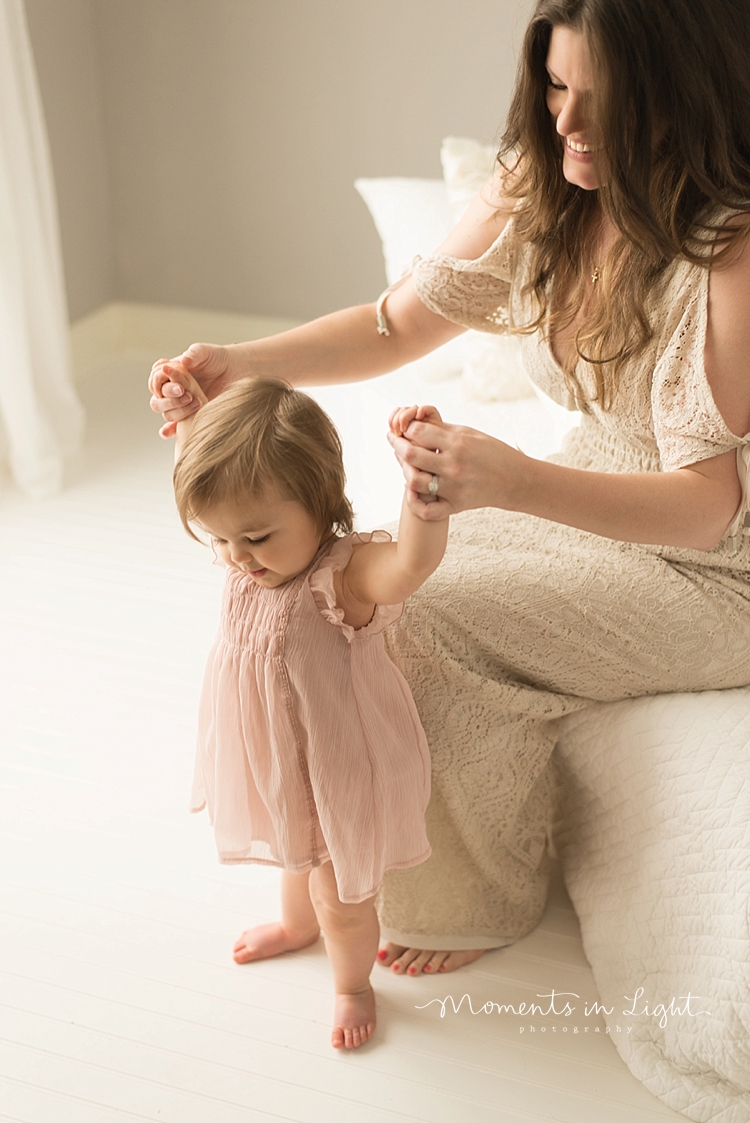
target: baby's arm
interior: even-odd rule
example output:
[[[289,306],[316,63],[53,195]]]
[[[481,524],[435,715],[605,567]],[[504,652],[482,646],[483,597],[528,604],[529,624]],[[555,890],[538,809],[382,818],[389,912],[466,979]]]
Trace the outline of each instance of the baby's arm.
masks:
[[[341,596],[346,622],[358,626],[359,618],[369,619],[376,604],[397,604],[415,592],[438,566],[445,552],[449,525],[448,514],[434,521],[425,521],[412,511],[413,497],[406,491],[403,501],[397,541],[388,543],[370,542],[357,548],[342,575]],[[391,430],[401,437],[413,419],[440,422],[438,411],[431,406],[415,407],[396,410],[390,420]]]
[[[199,408],[206,403],[208,399],[198,383],[186,369],[180,365],[172,363],[181,380],[180,389],[184,387],[199,403]],[[194,424],[197,415],[197,411],[183,420],[177,423],[175,434],[175,462],[179,459],[186,439]],[[162,386],[162,390],[172,383],[166,383]]]

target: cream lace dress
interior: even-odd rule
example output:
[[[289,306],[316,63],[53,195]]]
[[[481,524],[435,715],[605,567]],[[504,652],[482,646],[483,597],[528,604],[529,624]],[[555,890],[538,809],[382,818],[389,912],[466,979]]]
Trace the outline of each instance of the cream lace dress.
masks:
[[[712,399],[703,364],[707,320],[708,270],[679,260],[663,280],[651,314],[658,331],[645,353],[628,369],[613,409],[605,413],[594,405],[553,460],[575,468],[611,472],[667,472],[736,448],[743,482],[743,503],[731,531],[717,547],[707,552],[621,543],[534,517],[487,508],[454,517],[445,562],[408,604],[401,619],[387,633],[388,650],[410,685],[431,747],[432,793],[426,820],[433,856],[417,868],[387,873],[378,902],[385,935],[399,943],[436,949],[503,946],[529,931],[540,919],[548,887],[547,835],[556,796],[551,760],[559,719],[591,702],[667,692],[726,688],[750,683],[750,537],[741,530],[746,508],[750,437],[731,434]],[[417,293],[426,306],[455,323],[499,333],[528,315],[519,292],[529,274],[529,253],[517,237],[512,219],[496,242],[475,262],[439,254],[418,263],[413,274]],[[573,409],[561,372],[542,333],[524,337],[524,359],[532,381],[558,402]]]

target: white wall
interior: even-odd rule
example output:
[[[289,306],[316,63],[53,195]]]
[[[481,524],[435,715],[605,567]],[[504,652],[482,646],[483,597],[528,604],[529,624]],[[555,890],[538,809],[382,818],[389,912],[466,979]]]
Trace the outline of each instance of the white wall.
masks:
[[[27,0],[49,125],[63,217],[66,263],[74,313],[91,310],[97,291],[104,293],[109,246],[114,245],[113,292],[120,299],[307,318],[349,303],[373,299],[384,281],[378,240],[352,182],[357,175],[440,175],[438,151],[443,135],[467,134],[488,140],[495,135],[506,108],[528,0]],[[85,159],[96,171],[93,182],[72,155],[71,138],[80,144],[82,127],[68,118],[84,104],[92,122]],[[110,241],[100,229],[106,193],[100,163],[105,160],[111,201]],[[98,72],[100,118],[89,101],[96,77],[90,55],[93,34]]]

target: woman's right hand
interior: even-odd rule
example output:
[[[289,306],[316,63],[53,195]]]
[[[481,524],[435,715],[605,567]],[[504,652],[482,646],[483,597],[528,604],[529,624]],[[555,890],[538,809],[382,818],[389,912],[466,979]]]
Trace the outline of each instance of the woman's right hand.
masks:
[[[189,391],[185,371],[194,378],[208,401],[216,397],[238,376],[233,359],[233,348],[226,346],[195,342],[182,355],[172,360],[160,359],[152,367],[148,385],[152,395],[150,403],[151,409],[163,415],[164,423],[159,431],[162,437],[167,438],[174,436],[177,423],[194,413],[200,406],[199,398]]]

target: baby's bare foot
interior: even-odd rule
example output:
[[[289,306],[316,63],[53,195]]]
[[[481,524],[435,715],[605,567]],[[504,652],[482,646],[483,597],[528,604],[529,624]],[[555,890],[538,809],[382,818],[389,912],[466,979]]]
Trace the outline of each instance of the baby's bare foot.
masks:
[[[428,974],[449,972],[475,961],[484,953],[484,949],[453,951],[435,951],[406,947],[387,942],[384,948],[380,949],[377,955],[377,962],[392,969],[396,973],[406,973],[412,976],[423,972]]]
[[[242,964],[278,955],[287,952],[297,950],[310,945],[318,939],[319,929],[306,932],[290,932],[278,922],[258,926],[245,931],[234,945],[233,956],[235,962]]]
[[[375,1004],[375,996],[372,987],[368,985],[364,991],[353,994],[337,994],[335,999],[334,1022],[331,1038],[331,1042],[334,1048],[356,1048],[365,1043],[372,1035],[376,1025]]]

